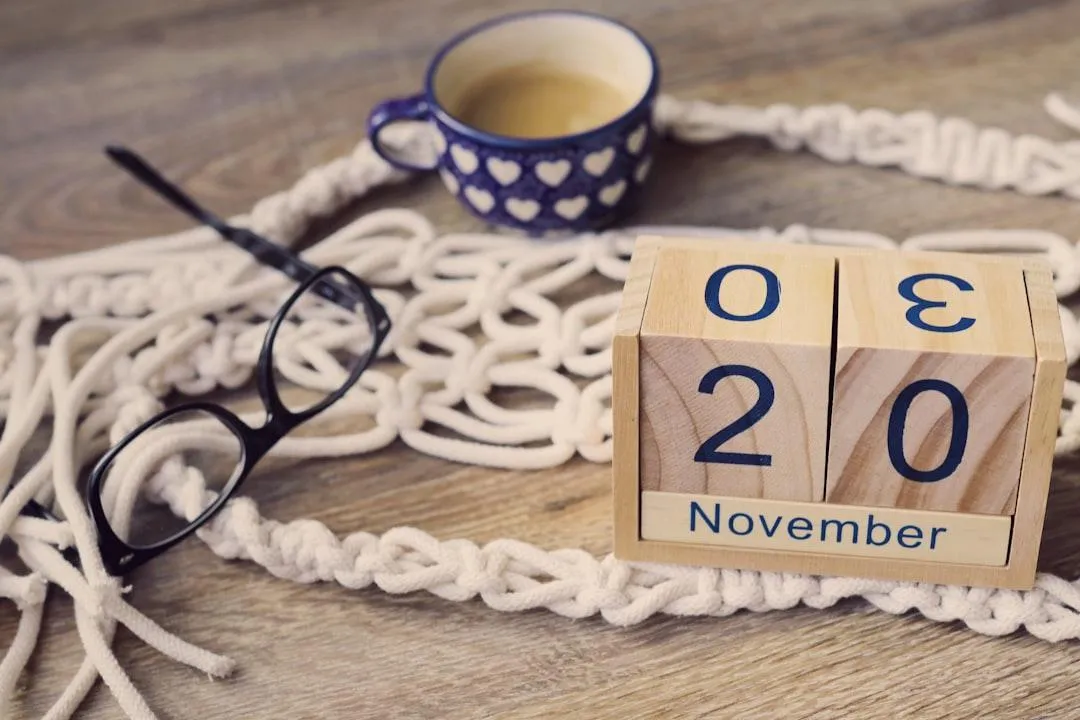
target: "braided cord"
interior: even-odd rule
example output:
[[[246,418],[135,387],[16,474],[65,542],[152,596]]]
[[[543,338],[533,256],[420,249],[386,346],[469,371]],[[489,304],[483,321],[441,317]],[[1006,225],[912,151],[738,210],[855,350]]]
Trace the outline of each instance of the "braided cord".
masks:
[[[1061,299],[1080,288],[1080,257],[1071,242],[1050,232],[980,230],[922,235],[900,243],[873,233],[819,229],[638,228],[543,243],[488,233],[439,234],[421,214],[392,208],[363,216],[303,254],[314,265],[342,264],[372,284],[395,324],[379,361],[326,416],[367,419],[354,435],[287,437],[273,452],[298,458],[372,453],[399,438],[416,451],[465,463],[518,470],[557,467],[577,455],[597,464],[611,460],[611,335],[634,236],[641,231],[904,249],[1032,253],[1047,257]],[[217,676],[230,673],[232,661],[185,644],[122,601],[123,588],[104,573],[74,488],[73,459],[97,452],[161,409],[161,398],[174,390],[191,397],[244,384],[251,376],[267,324],[287,289],[283,280],[200,229],[31,264],[0,257],[0,486],[14,489],[0,504],[0,531],[14,539],[33,574],[0,573],[0,595],[14,600],[24,613],[15,642],[0,663],[0,712],[7,709],[12,689],[36,642],[47,582],[72,595],[88,660],[49,714],[68,718],[100,673],[129,717],[154,717],[108,648],[118,621],[165,654]],[[1050,642],[1080,637],[1080,584],[1044,573],[1029,592],[631,563],[574,549],[549,550],[506,538],[482,546],[465,539],[441,540],[410,526],[338,537],[313,519],[281,523],[263,518],[251,498],[237,497],[197,534],[219,557],[254,561],[280,578],[402,593],[425,591],[450,601],[480,600],[499,611],[545,608],[571,619],[599,615],[612,624],[630,626],[655,614],[724,616],[743,609],[826,608],[856,595],[890,614],[917,610],[935,621],[961,621],[976,632],[997,636],[1023,629]],[[837,106],[747,108],[661,97],[655,109],[658,129],[683,142],[707,143],[738,136],[762,137],[784,151],[807,150],[831,162],[887,167],[950,184],[1080,199],[1080,142],[1058,143],[922,113],[897,114]],[[314,220],[373,188],[405,177],[385,165],[365,139],[352,154],[310,171],[292,188],[265,199],[236,221],[288,245]],[[190,520],[213,498],[199,470],[171,457],[142,489],[148,497]],[[333,380],[332,350],[343,340],[313,318],[302,317],[285,331],[298,357],[319,357],[318,367],[298,363],[285,371],[316,388]],[[58,423],[50,452],[25,474],[13,479],[14,458],[50,413]],[[1060,455],[1080,448],[1079,384],[1067,382],[1056,451]],[[403,155],[431,153],[431,135],[425,128],[389,128],[385,138]],[[546,407],[500,407],[491,398],[496,388],[528,388],[551,397]],[[70,521],[57,524],[17,516],[27,497],[51,501]],[[1060,308],[1069,364],[1080,358],[1080,324],[1065,306]],[[1080,131],[1080,111],[1052,96],[1046,110]],[[104,333],[112,339],[74,369],[84,336]],[[35,344],[43,320],[64,321],[48,346]],[[75,544],[83,571],[66,563],[55,550]],[[131,509],[117,498],[132,489],[109,487],[105,506]],[[597,289],[583,300],[572,291],[581,280]],[[527,316],[527,323],[509,322],[509,313]]]

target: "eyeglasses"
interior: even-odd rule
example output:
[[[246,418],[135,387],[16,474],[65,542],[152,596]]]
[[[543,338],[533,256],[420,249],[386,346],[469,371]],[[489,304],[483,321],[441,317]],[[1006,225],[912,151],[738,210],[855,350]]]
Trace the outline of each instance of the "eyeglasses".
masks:
[[[86,493],[87,506],[95,524],[103,563],[111,574],[120,575],[135,569],[182,541],[216,515],[272,447],[297,426],[314,417],[345,395],[375,358],[390,329],[389,316],[365,283],[343,267],[318,268],[246,228],[234,227],[196,203],[134,152],[110,145],[105,152],[117,164],[182,211],[254,256],[261,263],[279,270],[297,284],[269,322],[256,365],[257,388],[266,417],[262,425],[250,426],[229,410],[212,402],[190,402],[165,410],[135,428],[101,458],[90,473]],[[142,485],[169,472],[186,472],[199,471],[207,489],[218,493],[211,499],[203,497],[193,519],[180,521],[179,528],[162,520],[166,513],[131,518],[130,526],[114,527],[104,510],[102,493],[107,484],[116,484],[117,497],[140,497]],[[320,324],[320,344],[314,345],[299,334],[299,321]],[[25,509],[29,515],[50,516],[44,508],[32,501]],[[292,379],[297,388],[285,386]]]

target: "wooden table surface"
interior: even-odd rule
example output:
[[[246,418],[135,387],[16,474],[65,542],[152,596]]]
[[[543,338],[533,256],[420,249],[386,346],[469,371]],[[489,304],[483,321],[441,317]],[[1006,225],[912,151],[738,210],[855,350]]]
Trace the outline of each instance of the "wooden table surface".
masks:
[[[631,629],[608,628],[600,618],[573,622],[546,612],[501,614],[479,603],[291,584],[246,563],[221,561],[199,542],[189,542],[133,575],[135,605],[186,639],[235,657],[241,669],[232,680],[212,682],[119,632],[116,652],[154,708],[167,718],[691,718],[1080,718],[1080,644],[1046,644],[1024,634],[995,640],[915,616],[893,617],[852,601],[827,611],[805,609],[721,619],[654,619]],[[500,12],[533,8],[523,0],[373,0],[314,3],[288,0],[6,0],[0,4],[0,249],[22,259],[40,258],[184,228],[185,220],[113,168],[99,151],[110,140],[131,144],[221,212],[233,213],[292,183],[305,169],[343,154],[362,138],[364,117],[376,100],[417,90],[427,58],[454,32]],[[839,102],[897,110],[922,109],[1058,139],[1071,137],[1041,111],[1047,91],[1080,92],[1080,3],[1057,0],[803,0],[593,0],[582,5],[632,23],[655,44],[663,65],[665,90],[681,96],[747,104]],[[283,467],[246,486],[267,516],[281,520],[316,517],[340,533],[412,525],[446,538],[520,538],[548,547],[584,547],[601,554],[611,546],[609,466],[579,461],[545,472],[495,472],[432,459],[398,444],[372,457]],[[641,221],[755,227],[794,224],[879,231],[894,237],[944,229],[988,227],[1042,228],[1075,237],[1080,233],[1078,209],[1066,200],[950,189],[893,172],[833,165],[805,154],[785,155],[756,142],[737,141],[707,148],[665,147]],[[68,599],[53,592],[18,717],[39,718],[83,659]],[[1058,463],[1041,567],[1073,578],[1080,573],[1080,481],[1074,464]],[[430,176],[357,202],[347,216],[397,204],[422,209],[443,229],[476,228]],[[100,683],[82,708],[84,718],[116,718],[121,712]],[[0,607],[0,648],[13,637],[16,615],[6,604]]]

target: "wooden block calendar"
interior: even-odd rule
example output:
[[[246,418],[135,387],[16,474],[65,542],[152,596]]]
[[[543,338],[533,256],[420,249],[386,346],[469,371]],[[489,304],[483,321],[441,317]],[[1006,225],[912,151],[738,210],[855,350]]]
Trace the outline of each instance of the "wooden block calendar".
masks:
[[[648,236],[637,240],[623,294],[613,347],[615,555],[630,560],[1028,589],[1034,582],[1065,371],[1064,349],[1050,270],[1037,259]]]

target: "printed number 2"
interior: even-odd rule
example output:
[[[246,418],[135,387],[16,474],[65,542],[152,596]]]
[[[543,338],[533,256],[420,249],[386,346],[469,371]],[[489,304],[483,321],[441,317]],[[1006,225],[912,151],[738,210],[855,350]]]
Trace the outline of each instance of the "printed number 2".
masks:
[[[960,465],[966,448],[969,426],[969,410],[963,394],[956,386],[939,379],[923,379],[911,383],[898,394],[890,413],[887,430],[887,447],[890,460],[895,470],[906,479],[925,483],[939,481],[953,474]],[[912,467],[904,456],[904,429],[910,407],[917,395],[929,391],[941,392],[948,400],[952,410],[952,424],[950,440],[946,455],[938,467],[928,470],[919,470]]]
[[[758,399],[748,412],[707,439],[699,448],[694,457],[695,462],[761,466],[771,466],[772,455],[722,451],[718,450],[720,445],[750,428],[765,416],[772,406],[775,399],[774,385],[762,371],[746,365],[724,365],[712,369],[702,377],[698,389],[700,393],[711,394],[720,380],[729,377],[744,377],[750,379],[758,388]]]
[[[946,333],[960,332],[968,329],[974,325],[976,319],[969,317],[962,317],[956,322],[950,325],[935,325],[927,323],[922,317],[923,310],[947,306],[945,301],[928,300],[916,294],[916,285],[921,281],[935,279],[951,283],[962,292],[968,292],[973,291],[973,287],[968,281],[953,275],[937,273],[923,273],[907,277],[898,284],[898,293],[905,299],[915,304],[908,309],[905,316],[909,323],[918,328],[926,331]]]
[[[719,268],[711,274],[706,284],[704,298],[706,306],[712,314],[729,321],[750,322],[763,319],[771,315],[779,306],[781,289],[779,279],[773,271],[761,266],[749,264],[734,264]],[[711,394],[720,380],[729,377],[744,377],[752,381],[758,388],[758,400],[745,414],[707,439],[698,449],[694,457],[695,462],[759,466],[771,466],[772,455],[723,451],[719,450],[720,445],[752,427],[771,409],[775,399],[775,390],[771,381],[761,370],[745,365],[723,365],[710,370],[701,380],[698,389],[700,393]],[[765,282],[765,296],[761,307],[755,312],[743,315],[733,314],[722,307],[720,301],[721,285],[729,273],[739,270],[757,272]]]

